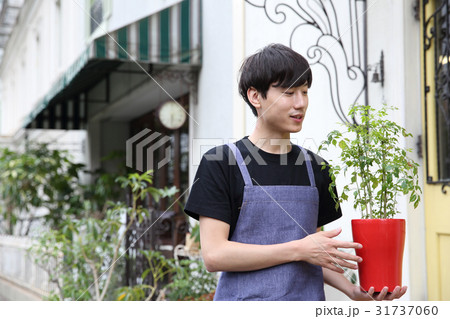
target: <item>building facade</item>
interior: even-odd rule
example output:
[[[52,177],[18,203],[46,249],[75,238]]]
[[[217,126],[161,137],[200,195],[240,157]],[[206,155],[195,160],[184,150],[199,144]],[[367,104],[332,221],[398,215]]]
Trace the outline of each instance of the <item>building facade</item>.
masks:
[[[138,152],[134,148],[140,143],[145,152],[152,131],[170,137],[171,164],[160,169],[157,186],[174,185],[186,191],[193,181],[202,153],[216,145],[226,143],[250,134],[256,119],[237,93],[237,76],[243,59],[269,43],[279,42],[289,46],[306,57],[311,65],[314,81],[309,93],[310,105],[303,131],[293,136],[293,141],[314,151],[329,131],[346,121],[347,108],[354,103],[395,105],[400,109],[393,117],[413,135],[414,139],[403,140],[405,146],[413,149],[412,158],[421,164],[420,176],[424,190],[424,201],[415,211],[404,198],[399,201],[403,214],[399,217],[407,219],[407,242],[404,259],[404,284],[410,286],[405,300],[450,300],[448,274],[443,270],[450,262],[444,252],[448,251],[450,227],[446,218],[450,205],[447,192],[449,151],[448,144],[448,104],[436,102],[435,72],[449,72],[435,67],[449,60],[446,42],[439,39],[440,53],[436,54],[436,40],[429,33],[433,19],[441,21],[441,30],[448,28],[441,20],[447,16],[447,1],[375,0],[270,1],[258,0],[159,0],[155,1],[135,0],[128,2],[117,0],[24,0],[4,47],[0,68],[1,88],[0,133],[14,145],[41,140],[51,133],[56,144],[59,136],[77,131],[81,159],[93,170],[103,166],[101,159],[113,151],[125,152],[131,166],[137,165]],[[174,100],[183,107],[187,115],[182,125],[174,129],[163,125],[159,111],[162,105]],[[351,240],[350,220],[360,216],[349,204],[343,207],[344,217],[325,228],[343,227],[342,240]],[[331,289],[328,293],[329,299],[343,299]],[[163,150],[156,155],[154,164],[165,157]],[[131,153],[127,153],[127,141],[132,142]],[[337,154],[329,153],[323,157],[332,158]],[[346,185],[343,178],[337,184]]]

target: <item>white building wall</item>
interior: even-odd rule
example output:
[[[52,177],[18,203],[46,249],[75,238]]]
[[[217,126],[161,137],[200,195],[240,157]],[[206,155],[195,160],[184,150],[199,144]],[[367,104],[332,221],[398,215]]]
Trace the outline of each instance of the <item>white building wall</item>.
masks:
[[[55,82],[78,57],[85,47],[85,41],[84,32],[84,21],[85,17],[83,9],[72,1],[42,0],[38,1],[27,1],[22,9],[15,27],[9,41],[1,62],[0,75],[2,82],[2,113],[0,129],[0,135],[15,135],[21,127],[25,118],[36,105],[39,100],[47,93]],[[85,3],[80,0],[81,6]]]
[[[191,103],[190,114],[190,128],[191,144],[189,177],[192,184],[202,155],[212,147],[230,142],[240,138],[246,134],[245,105],[238,93],[237,83],[238,79],[238,71],[245,56],[246,43],[245,24],[245,1],[228,1],[202,0],[201,6],[202,44],[202,67],[199,74],[197,98],[197,103]]]
[[[413,149],[411,156],[420,166],[418,175],[421,181],[422,188],[424,184],[423,177],[424,160],[418,156],[418,145],[419,137],[423,136],[422,127],[422,95],[423,89],[421,83],[421,60],[420,62],[421,51],[420,22],[415,19],[412,8],[413,4],[409,1],[403,1],[403,14],[404,18],[402,28],[404,42],[402,56],[404,63],[403,77],[404,89],[404,99],[405,111],[402,115],[402,120],[407,130],[414,135],[414,139],[409,139],[405,142],[407,147]],[[412,205],[405,205],[408,213],[407,218],[407,226],[408,240],[406,248],[409,254],[407,264],[409,261],[409,268],[410,300],[428,300],[427,287],[426,251],[425,228],[425,210],[422,202],[417,209],[413,209]]]
[[[422,117],[421,108],[421,88],[420,81],[421,77],[420,60],[420,22],[414,18],[413,2],[405,0],[401,1],[390,0],[382,3],[375,0],[370,0],[368,4],[369,11],[368,46],[369,63],[373,63],[379,60],[380,51],[384,50],[385,72],[385,83],[383,88],[377,83],[369,83],[369,102],[375,106],[385,103],[400,108],[392,118],[415,136],[402,141],[406,147],[412,149],[411,157],[423,167],[423,159],[419,158],[417,152],[418,148],[416,144],[422,132],[421,121]],[[403,266],[403,284],[409,286],[407,293],[403,299],[408,300],[427,300],[425,250],[424,208],[421,204],[415,211],[405,197],[399,201],[399,208],[402,213],[396,218],[405,218],[407,222],[407,232]],[[422,170],[419,170],[419,177],[423,177]]]
[[[232,25],[233,21],[232,8],[232,3],[229,1],[215,1],[207,0],[202,2],[202,44],[203,48],[202,59],[202,68],[199,75],[198,90],[198,108],[193,115],[194,118],[198,124],[194,124],[194,138],[233,138],[233,120],[232,116],[233,104],[233,98],[232,94],[236,76],[233,72],[233,57],[231,53],[236,44],[234,42]]]

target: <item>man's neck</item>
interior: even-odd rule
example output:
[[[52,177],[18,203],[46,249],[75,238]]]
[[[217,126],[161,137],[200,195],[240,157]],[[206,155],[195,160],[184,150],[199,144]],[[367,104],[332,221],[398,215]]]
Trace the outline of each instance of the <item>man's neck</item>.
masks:
[[[290,141],[290,133],[282,134],[277,134],[277,135],[265,133],[255,129],[252,133],[248,138],[253,144],[262,150],[268,153],[277,154],[282,154],[289,153],[292,147]]]

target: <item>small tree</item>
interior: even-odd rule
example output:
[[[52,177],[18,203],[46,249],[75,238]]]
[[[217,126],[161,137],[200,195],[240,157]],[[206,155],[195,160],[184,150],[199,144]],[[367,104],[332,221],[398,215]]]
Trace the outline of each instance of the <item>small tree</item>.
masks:
[[[416,208],[420,201],[421,188],[418,184],[418,164],[408,157],[407,153],[412,151],[400,146],[399,137],[413,137],[406,130],[393,121],[387,119],[388,111],[392,111],[397,108],[384,106],[378,111],[370,106],[356,105],[351,108],[349,117],[357,117],[361,119],[361,125],[347,123],[343,125],[343,131],[336,130],[331,132],[326,140],[320,145],[319,150],[327,150],[329,146],[340,147],[340,155],[341,165],[329,165],[329,171],[332,181],[329,187],[330,192],[336,201],[337,196],[334,192],[336,176],[340,174],[350,174],[350,184],[345,186],[337,204],[348,199],[351,193],[354,197],[354,208],[360,210],[363,218],[391,218],[398,213],[397,202],[399,194],[410,195],[409,200]],[[324,162],[323,169],[327,166]]]
[[[82,193],[79,187],[78,173],[82,169],[83,165],[72,162],[67,152],[58,150],[49,150],[46,144],[42,144],[23,153],[14,152],[7,149],[0,150],[0,201],[3,205],[2,216],[7,225],[4,231],[8,234],[28,235],[32,222],[38,217],[34,215],[37,208],[45,208],[49,211],[44,217],[48,225],[54,228],[59,228],[66,219],[79,215],[82,210]]]
[[[171,196],[177,191],[175,187],[162,189],[153,188],[151,171],[141,174],[130,174],[126,177],[120,177],[115,180],[125,189],[131,189],[132,203],[131,207],[119,202],[109,202],[104,218],[100,219],[87,216],[74,220],[67,220],[61,230],[54,230],[44,235],[38,243],[30,251],[36,256],[35,260],[47,270],[52,280],[58,280],[58,292],[52,295],[50,299],[63,300],[97,300],[114,299],[114,289],[119,285],[121,272],[116,272],[116,267],[122,267],[123,260],[122,256],[125,252],[123,245],[127,231],[136,220],[142,221],[149,213],[147,209],[138,204],[149,195],[157,202],[160,198]],[[128,223],[124,224],[123,219],[128,215]],[[49,241],[52,245],[46,245]],[[90,205],[88,201],[84,204]]]

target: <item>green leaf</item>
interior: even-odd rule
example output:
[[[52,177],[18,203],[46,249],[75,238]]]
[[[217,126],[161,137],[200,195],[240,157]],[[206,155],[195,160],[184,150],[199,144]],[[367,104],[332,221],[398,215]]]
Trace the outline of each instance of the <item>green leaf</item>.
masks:
[[[148,269],[147,269],[142,273],[141,278],[144,279],[147,277],[151,270],[149,267]]]

